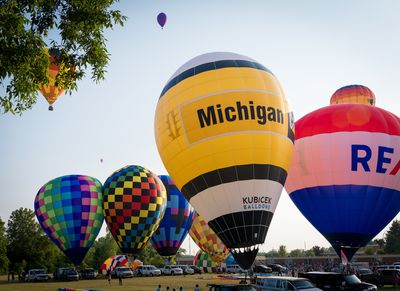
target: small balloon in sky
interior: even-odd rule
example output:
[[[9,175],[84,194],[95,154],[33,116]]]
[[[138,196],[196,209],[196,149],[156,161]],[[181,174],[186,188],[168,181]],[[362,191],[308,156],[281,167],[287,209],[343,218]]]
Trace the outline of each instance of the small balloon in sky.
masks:
[[[161,26],[162,29],[166,23],[167,17],[165,13],[162,12],[158,14],[157,19],[158,24]]]

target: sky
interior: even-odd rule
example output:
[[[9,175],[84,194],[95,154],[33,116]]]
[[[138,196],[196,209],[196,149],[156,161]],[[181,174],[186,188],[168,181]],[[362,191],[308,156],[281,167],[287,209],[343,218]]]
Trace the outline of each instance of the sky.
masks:
[[[328,1],[312,0],[214,1],[210,0],[194,1],[159,0],[155,1],[122,1],[113,6],[129,18],[124,25],[105,32],[110,58],[105,81],[98,83],[92,82],[89,71],[86,78],[78,83],[78,91],[61,97],[54,105],[55,111],[49,112],[47,102],[40,96],[33,108],[20,116],[0,115],[0,186],[0,218],[6,222],[11,212],[21,207],[33,208],[34,198],[40,187],[51,179],[68,174],[81,174],[93,176],[103,182],[116,170],[128,165],[142,165],[157,174],[167,174],[155,145],[154,128],[154,114],[159,96],[166,82],[180,66],[192,58],[204,53],[219,51],[239,53],[255,59],[273,72],[281,83],[295,116],[296,120],[308,113],[329,104],[330,96],[340,87],[352,84],[363,84],[375,93],[377,106],[400,115],[399,83],[400,53],[400,26],[398,18],[399,0],[369,1],[350,1],[346,0]],[[310,248],[315,245],[328,247],[329,243],[301,214],[283,190],[262,251],[269,251],[285,244],[288,250]],[[168,19],[162,30],[156,20],[159,12],[166,12]],[[197,249],[188,236],[183,245],[191,255]],[[376,237],[382,238],[387,228]],[[101,236],[106,232],[103,224]]]

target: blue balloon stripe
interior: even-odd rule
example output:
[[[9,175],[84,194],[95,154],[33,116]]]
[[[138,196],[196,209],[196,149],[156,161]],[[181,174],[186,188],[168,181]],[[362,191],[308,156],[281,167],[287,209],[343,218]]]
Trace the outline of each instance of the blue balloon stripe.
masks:
[[[353,185],[335,185],[333,186],[324,186],[307,188],[295,191],[290,194],[291,199],[307,219],[323,234],[341,232],[347,232],[365,234],[372,236],[371,239],[383,229],[397,214],[400,207],[400,191],[380,187]]]

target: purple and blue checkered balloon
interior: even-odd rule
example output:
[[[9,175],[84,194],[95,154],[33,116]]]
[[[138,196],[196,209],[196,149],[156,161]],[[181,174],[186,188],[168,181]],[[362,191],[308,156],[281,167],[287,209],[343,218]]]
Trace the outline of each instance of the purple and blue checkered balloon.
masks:
[[[193,208],[178,189],[171,178],[166,175],[160,175],[159,177],[162,181],[167,191],[167,205],[165,213],[160,225],[156,232],[155,232],[151,238],[151,242],[153,246],[161,256],[172,256],[176,254],[185,238],[187,235],[192,223],[194,212]]]
[[[100,181],[92,177],[80,175],[68,175],[53,179],[40,188],[35,198],[34,207],[37,218],[41,226],[50,239],[57,245],[75,265],[79,266],[89,249],[93,244],[99,232],[103,222],[103,206],[102,185]]]

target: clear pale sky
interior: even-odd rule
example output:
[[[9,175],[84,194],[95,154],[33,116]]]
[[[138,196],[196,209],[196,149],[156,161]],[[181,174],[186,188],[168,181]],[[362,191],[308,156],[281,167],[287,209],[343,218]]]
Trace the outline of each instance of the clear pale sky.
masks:
[[[106,80],[98,84],[92,82],[89,76],[78,84],[78,92],[62,96],[55,104],[55,112],[48,111],[46,101],[40,95],[34,108],[20,116],[0,115],[0,182],[1,186],[0,217],[7,222],[11,212],[20,207],[33,208],[34,196],[43,184],[56,177],[68,174],[83,174],[95,177],[103,182],[114,171],[128,164],[141,165],[158,174],[166,174],[155,144],[153,124],[157,100],[167,80],[183,63],[200,54],[216,51],[229,51],[249,56],[270,69],[280,81],[297,119],[314,110],[327,105],[335,90],[345,85],[360,84],[367,86],[376,94],[377,106],[400,115],[399,81],[400,73],[400,26],[398,16],[400,5],[399,0],[369,1],[329,1],[307,0],[246,1],[242,0],[218,1],[207,0],[193,1],[122,1],[116,5],[128,19],[124,27],[106,32],[111,59],[107,71]],[[326,247],[330,245],[302,215],[283,191],[262,250],[267,251],[285,244],[289,250],[317,245]],[[158,25],[156,19],[159,12],[166,12],[168,19],[163,30]],[[189,237],[182,246],[189,251]],[[191,241],[192,255],[196,249]],[[377,236],[383,237],[384,231]]]

